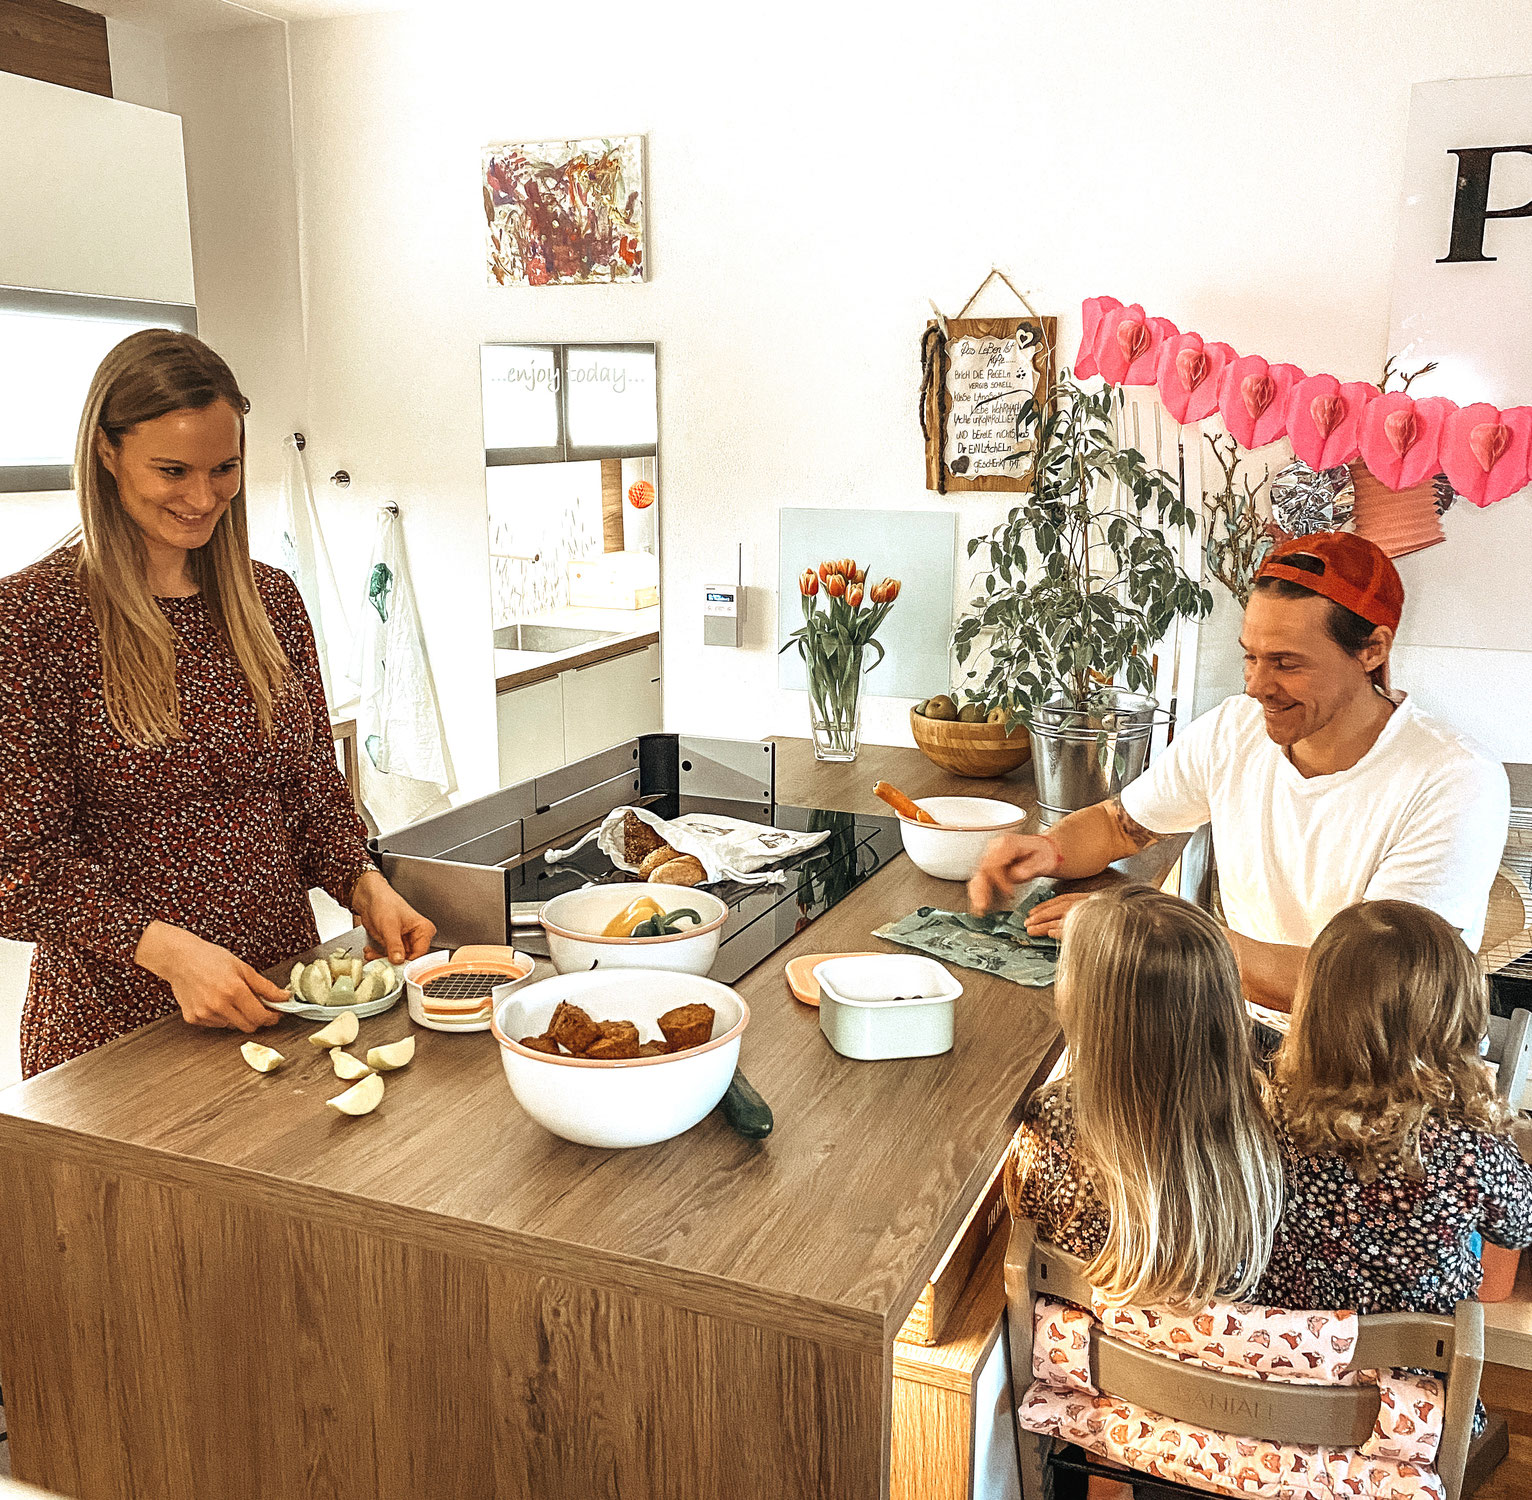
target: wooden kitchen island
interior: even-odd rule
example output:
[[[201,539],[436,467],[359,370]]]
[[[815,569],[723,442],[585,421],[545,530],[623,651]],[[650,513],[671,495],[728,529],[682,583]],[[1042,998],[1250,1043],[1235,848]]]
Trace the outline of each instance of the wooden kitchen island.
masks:
[[[163,1020],[0,1096],[0,1360],[15,1476],[83,1500],[463,1497],[846,1500],[887,1494],[893,1342],[925,1281],[983,1187],[1027,1097],[1058,1055],[1051,994],[963,970],[954,1050],[938,1058],[860,1064],[837,1056],[783,983],[782,963],[799,953],[879,947],[870,931],[922,904],[961,905],[961,888],[923,876],[901,855],[736,985],[752,1009],[740,1066],[775,1110],[776,1131],[762,1143],[737,1137],[716,1113],[676,1141],[628,1152],[585,1149],[544,1133],[510,1098],[493,1038],[420,1032],[417,1057],[371,1117],[340,1119],[322,1105],[342,1087],[296,1018],[261,1035],[290,1059],[279,1073],[258,1076],[240,1060],[238,1036]],[[876,750],[827,807],[903,765],[914,795],[937,790],[917,752]],[[779,801],[826,790],[810,759],[785,741],[779,759]],[[403,1004],[362,1026],[357,1052],[412,1030]],[[1139,857],[1135,874],[1161,876],[1174,853],[1162,845]],[[1006,786],[1017,802],[1032,800],[1024,772]]]

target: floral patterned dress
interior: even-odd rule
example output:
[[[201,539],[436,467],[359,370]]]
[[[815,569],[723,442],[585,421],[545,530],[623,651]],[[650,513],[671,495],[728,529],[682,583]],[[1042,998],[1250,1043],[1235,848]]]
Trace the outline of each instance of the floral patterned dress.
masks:
[[[37,944],[20,1032],[23,1073],[32,1076],[179,1009],[168,985],[133,962],[144,927],[156,919],[190,930],[262,970],[319,941],[306,892],[316,885],[347,905],[358,876],[372,865],[348,789],[335,763],[329,720],[311,628],[296,587],[279,570],[255,564],[258,592],[293,670],[269,735],[261,732],[247,682],[200,596],[157,600],[178,638],[177,684],[184,738],[162,747],[136,748],[117,735],[104,708],[99,637],[73,572],[73,550],[65,549],[0,581],[0,936]]]

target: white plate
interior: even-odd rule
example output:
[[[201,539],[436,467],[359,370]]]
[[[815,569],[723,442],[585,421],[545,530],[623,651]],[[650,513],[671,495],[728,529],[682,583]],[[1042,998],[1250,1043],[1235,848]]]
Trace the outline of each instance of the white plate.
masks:
[[[359,1004],[345,1004],[333,1006],[324,1006],[294,1000],[286,1002],[267,1002],[269,1009],[309,1019],[332,1019],[347,1009],[353,1011],[360,1020],[381,1014],[396,1004],[405,990],[402,978],[393,990],[379,999]]]

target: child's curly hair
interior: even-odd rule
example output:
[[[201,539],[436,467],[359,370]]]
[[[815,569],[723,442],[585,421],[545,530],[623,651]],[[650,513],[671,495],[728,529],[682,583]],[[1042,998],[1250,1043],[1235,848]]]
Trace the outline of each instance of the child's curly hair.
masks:
[[[1504,1131],[1510,1116],[1478,1051],[1488,1024],[1487,986],[1478,965],[1455,928],[1438,915],[1409,901],[1381,900],[1356,903],[1331,919],[1311,948],[1298,989],[1291,1031],[1275,1065],[1277,1108],[1298,1149],[1311,1155],[1339,1155],[1364,1181],[1375,1178],[1386,1159],[1397,1156],[1407,1172],[1421,1173],[1420,1135],[1430,1118],[1488,1132]]]

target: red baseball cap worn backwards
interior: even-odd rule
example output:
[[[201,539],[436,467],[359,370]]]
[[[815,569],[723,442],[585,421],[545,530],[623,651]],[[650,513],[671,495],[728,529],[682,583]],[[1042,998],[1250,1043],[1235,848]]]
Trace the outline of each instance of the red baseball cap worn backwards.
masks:
[[[1270,577],[1288,580],[1343,606],[1371,624],[1397,631],[1405,598],[1402,581],[1391,559],[1371,541],[1351,533],[1335,531],[1310,534],[1282,541],[1269,553],[1259,569],[1258,578]],[[1314,561],[1305,566],[1296,566],[1291,560],[1297,554]]]

